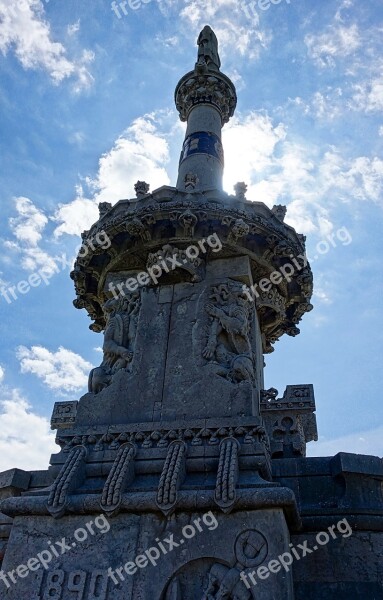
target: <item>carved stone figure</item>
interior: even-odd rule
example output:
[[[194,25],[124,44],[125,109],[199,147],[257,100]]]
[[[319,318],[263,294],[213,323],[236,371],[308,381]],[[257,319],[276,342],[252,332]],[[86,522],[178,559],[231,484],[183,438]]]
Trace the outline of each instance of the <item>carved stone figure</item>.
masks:
[[[109,385],[114,374],[121,369],[126,369],[133,357],[139,309],[140,309],[140,295],[138,291],[117,299],[114,298],[107,301],[103,307],[107,322],[105,330],[103,347],[104,357],[101,365],[90,372],[89,379],[89,392],[97,393]]]
[[[251,598],[251,594],[240,578],[240,571],[235,568],[230,569],[224,565],[216,563],[212,567],[208,575],[208,583],[201,600],[247,600]]]
[[[218,41],[216,36],[210,26],[205,26],[201,32],[198,38],[197,42],[199,47],[198,52],[198,64],[206,64],[210,68],[216,70],[220,70],[221,63],[218,52]]]
[[[254,362],[250,339],[250,315],[253,307],[252,303],[243,291],[242,285],[232,281],[213,288],[213,292],[210,297],[211,301],[206,304],[206,310],[212,319],[207,343],[202,356],[208,360],[214,359],[220,366],[216,373],[236,383],[247,380],[254,380]]]
[[[195,189],[199,181],[198,177],[195,174],[191,173],[187,173],[185,176],[185,187],[186,191],[191,191]]]
[[[194,233],[194,228],[198,221],[197,217],[189,210],[191,209],[186,209],[181,215],[179,218],[179,222],[180,222],[184,229],[184,235],[188,237],[192,237]]]

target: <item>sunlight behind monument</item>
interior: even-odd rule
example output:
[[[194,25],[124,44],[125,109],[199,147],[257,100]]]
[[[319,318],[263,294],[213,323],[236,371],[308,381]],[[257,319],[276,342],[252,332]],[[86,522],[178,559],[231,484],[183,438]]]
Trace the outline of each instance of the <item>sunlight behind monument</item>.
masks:
[[[86,310],[91,320],[90,328],[103,336],[103,361],[89,373],[89,391],[78,400],[55,403],[51,427],[57,430],[58,453],[51,456],[48,470],[27,472],[16,469],[0,474],[2,572],[0,576],[0,597],[9,600],[216,600],[302,600],[382,598],[382,587],[367,565],[382,552],[382,463],[378,458],[344,453],[328,458],[306,458],[306,444],[318,440],[313,385],[290,382],[280,397],[276,388],[264,389],[264,358],[282,336],[298,336],[300,320],[312,309],[313,275],[305,253],[305,237],[284,222],[286,208],[278,204],[271,209],[255,198],[246,198],[246,182],[237,182],[232,196],[223,191],[224,151],[220,132],[236,111],[236,87],[222,71],[217,38],[209,25],[198,36],[198,55],[193,69],[182,77],[175,90],[176,107],[187,128],[181,152],[176,187],[167,186],[151,191],[149,182],[137,181],[135,198],[99,204],[99,219],[83,236],[84,245],[91,238],[88,253],[79,255],[71,274],[76,292],[75,308]],[[365,564],[357,560],[363,551]]]

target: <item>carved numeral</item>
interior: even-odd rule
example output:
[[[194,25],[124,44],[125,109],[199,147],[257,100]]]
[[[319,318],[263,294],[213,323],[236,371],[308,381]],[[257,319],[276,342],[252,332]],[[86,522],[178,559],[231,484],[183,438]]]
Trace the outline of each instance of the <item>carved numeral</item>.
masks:
[[[47,577],[46,588],[43,596],[43,600],[61,600],[62,596],[62,587],[64,580],[65,576],[65,572],[60,569],[49,572]]]
[[[87,577],[87,573],[84,571],[78,570],[80,571],[74,571],[69,574],[68,583],[67,587],[69,591],[79,593],[75,600],[83,600],[84,596],[86,581]]]
[[[63,570],[59,569],[46,573],[45,583],[41,586],[45,589],[34,595],[30,600],[67,600],[70,596],[70,600],[107,600],[108,586],[108,577],[104,571],[96,570],[90,573],[80,570],[73,571],[67,574]],[[43,572],[41,578],[42,582],[45,576]],[[73,593],[77,593],[76,597]]]
[[[88,598],[87,600],[106,600],[107,594],[108,580],[103,571],[93,571],[90,583]]]

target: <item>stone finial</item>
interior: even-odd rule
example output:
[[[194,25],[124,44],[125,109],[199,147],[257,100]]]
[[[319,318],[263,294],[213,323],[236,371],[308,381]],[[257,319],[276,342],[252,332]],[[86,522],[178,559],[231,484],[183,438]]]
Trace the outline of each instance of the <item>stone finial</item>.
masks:
[[[148,194],[150,187],[150,185],[144,181],[137,181],[134,187],[136,194],[136,198],[140,198]]]
[[[198,47],[198,57],[196,65],[197,67],[202,65],[207,67],[209,69],[219,71],[221,64],[218,52],[218,40],[213,30],[207,24],[200,33],[197,41]]]
[[[282,205],[274,205],[272,208],[272,213],[282,222],[283,222],[286,215],[287,210],[286,206]]]
[[[234,185],[235,195],[238,200],[246,200],[246,194],[248,187],[246,183],[242,182],[239,182]]]
[[[99,218],[101,218],[106,214],[107,214],[112,207],[112,204],[108,202],[102,202],[98,204],[99,214]]]
[[[195,189],[199,180],[196,174],[191,173],[187,173],[185,176],[185,187],[186,191],[191,191]]]

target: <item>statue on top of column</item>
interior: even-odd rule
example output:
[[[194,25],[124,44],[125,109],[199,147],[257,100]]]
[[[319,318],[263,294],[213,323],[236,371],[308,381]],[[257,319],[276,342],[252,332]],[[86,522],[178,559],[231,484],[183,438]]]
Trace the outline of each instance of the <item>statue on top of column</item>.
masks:
[[[216,70],[220,70],[221,63],[218,52],[218,41],[216,36],[211,27],[207,25],[203,29],[199,35],[197,43],[199,47],[198,52],[198,65],[205,64],[209,69]]]

